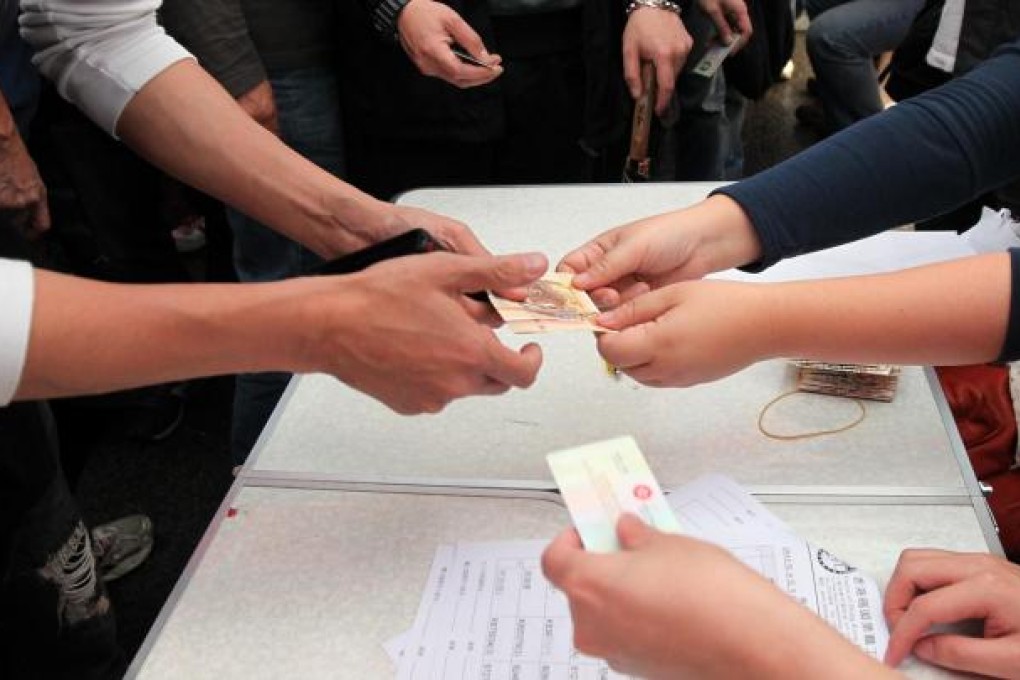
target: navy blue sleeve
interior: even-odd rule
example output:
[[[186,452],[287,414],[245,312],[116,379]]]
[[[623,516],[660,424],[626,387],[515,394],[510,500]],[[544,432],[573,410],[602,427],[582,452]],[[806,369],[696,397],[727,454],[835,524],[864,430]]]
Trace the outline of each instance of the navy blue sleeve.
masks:
[[[1020,41],[999,50],[993,58],[971,73],[856,124],[775,167],[717,192],[733,198],[746,211],[760,237],[764,257],[751,268],[760,270],[781,259],[855,240],[906,223],[941,214],[1020,175]]]

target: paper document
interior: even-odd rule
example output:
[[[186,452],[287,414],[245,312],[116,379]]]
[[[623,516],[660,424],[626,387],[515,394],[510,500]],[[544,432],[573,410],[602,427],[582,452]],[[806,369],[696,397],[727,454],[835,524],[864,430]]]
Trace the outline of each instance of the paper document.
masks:
[[[540,557],[548,540],[483,543],[463,543],[441,546],[436,555],[417,617],[398,667],[398,679],[403,680],[459,680],[487,678],[494,680],[613,680],[626,678],[610,670],[605,662],[578,654],[572,647],[572,625],[566,598],[546,581],[541,572]]]
[[[461,680],[483,678],[498,680],[620,680],[627,677],[612,671],[605,662],[578,654],[572,647],[573,632],[567,601],[541,574],[540,559],[548,540],[448,544],[438,547],[412,630],[387,642],[386,648],[398,670],[399,680]],[[881,660],[888,642],[888,631],[882,615],[881,595],[875,582],[826,550],[810,545],[730,478],[711,474],[666,495],[685,532],[723,547],[776,586],[813,611],[866,652]]]
[[[884,657],[889,635],[882,611],[882,595],[875,581],[826,550],[811,545],[794,534],[792,529],[732,480],[722,475],[708,475],[668,495],[668,499],[686,533],[723,547],[789,595],[812,610],[865,652],[880,660]]]

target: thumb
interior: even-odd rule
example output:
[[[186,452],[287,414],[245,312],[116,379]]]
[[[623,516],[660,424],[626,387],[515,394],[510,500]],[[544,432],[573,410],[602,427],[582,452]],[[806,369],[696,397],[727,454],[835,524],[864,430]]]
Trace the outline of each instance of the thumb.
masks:
[[[456,262],[460,265],[448,268],[450,285],[458,292],[472,292],[507,289],[530,284],[547,271],[549,261],[542,253],[526,253],[493,257],[460,257]]]
[[[675,304],[673,287],[666,287],[636,297],[614,309],[599,315],[596,320],[598,324],[614,330],[619,330],[654,321],[673,308]]]
[[[484,62],[488,63],[490,55],[480,37],[469,24],[462,19],[459,15],[454,14],[453,16],[449,17],[445,23],[445,27],[452,38],[472,56]]]
[[[586,290],[608,286],[620,279],[635,273],[640,262],[640,255],[637,246],[632,246],[626,243],[622,243],[614,247],[607,249],[603,254],[592,261],[589,267],[576,275],[573,281],[575,286]]]
[[[620,516],[617,525],[617,534],[621,547],[625,550],[632,550],[640,548],[654,538],[656,532],[636,515],[629,513],[625,513]]]
[[[994,640],[950,634],[937,634],[923,638],[917,643],[912,651],[920,659],[931,664],[953,670],[993,677],[1002,677],[1012,669],[1015,669],[1016,653],[1008,639]]]

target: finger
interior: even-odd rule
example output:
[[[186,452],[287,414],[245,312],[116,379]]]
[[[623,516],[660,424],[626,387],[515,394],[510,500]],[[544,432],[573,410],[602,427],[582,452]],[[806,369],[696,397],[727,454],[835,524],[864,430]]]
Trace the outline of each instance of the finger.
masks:
[[[929,636],[920,640],[913,648],[913,652],[919,659],[944,668],[990,677],[1006,677],[1020,666],[1020,655],[1015,640],[1005,639],[986,639],[947,634]]]
[[[963,580],[980,569],[979,564],[969,555],[931,549],[919,550],[915,549],[906,551],[902,554],[886,588],[883,610],[890,627],[895,627],[911,603],[918,594],[936,589]]]
[[[479,323],[486,325],[492,328],[498,328],[502,323],[502,319],[496,310],[488,303],[475,300],[467,296],[462,296],[460,302],[469,315]]]
[[[615,330],[620,330],[654,321],[671,309],[677,304],[674,298],[674,291],[669,288],[665,288],[635,297],[625,302],[614,309],[601,314],[595,319],[599,324]]]
[[[650,387],[661,387],[665,386],[660,366],[653,362],[626,368],[625,373],[632,379],[637,382]]]
[[[634,550],[639,548],[646,544],[655,535],[655,531],[637,516],[631,513],[622,513],[618,521],[616,529],[618,538],[621,546],[624,550]]]
[[[492,81],[501,74],[501,67],[494,70],[485,67],[464,63],[445,44],[432,56],[441,79],[460,88],[469,88],[479,86]]]
[[[983,619],[988,616],[990,609],[989,597],[995,598],[995,593],[988,593],[973,581],[965,581],[940,588],[915,598],[892,631],[886,655],[886,662],[894,667],[900,664],[919,640],[926,635],[933,625],[956,622],[971,618]]]
[[[512,387],[507,384],[487,377],[482,383],[475,393],[476,396],[496,396],[504,394]]]
[[[745,3],[740,3],[740,6],[734,9],[731,13],[741,35],[742,43],[739,47],[741,48],[747,44],[753,32],[753,27],[750,19],[748,10]]]
[[[640,73],[640,56],[638,51],[634,45],[629,43],[624,45],[623,51],[624,79],[632,99],[636,100],[642,95],[642,85]]]
[[[609,310],[618,306],[622,302],[620,292],[612,288],[600,288],[590,293],[590,297],[599,309],[604,310]]]
[[[601,255],[596,255],[595,249],[590,246],[586,246],[587,251],[582,256],[590,258],[588,267],[579,270],[578,274],[573,278],[573,285],[586,290],[609,286],[619,279],[632,274],[637,270],[638,262],[638,253],[637,248],[626,243],[607,243],[603,245],[596,245],[601,251]]]
[[[597,349],[601,356],[613,366],[622,370],[626,370],[648,364],[654,359],[656,344],[649,331],[649,325],[642,325],[617,333],[602,333],[597,340]]]
[[[444,244],[447,248],[456,253],[472,255],[489,255],[490,251],[485,247],[469,227],[459,221],[448,219],[444,225],[435,229],[434,236]],[[433,228],[427,228],[431,232]]]
[[[492,257],[445,256],[440,260],[437,253],[429,256],[438,258],[434,261],[443,267],[443,271],[451,288],[458,293],[509,289],[528,285],[545,273],[548,267],[548,260],[539,252]],[[451,257],[456,257],[455,262],[450,262]]]
[[[656,114],[663,116],[670,102],[673,92],[675,84],[677,72],[677,64],[670,56],[662,56],[655,60],[656,68],[657,96],[655,108]]]
[[[444,23],[446,30],[460,46],[472,56],[485,63],[493,63],[491,57],[482,40],[472,27],[457,14],[451,14]]]
[[[650,292],[652,290],[650,284],[643,282],[635,282],[628,286],[619,294],[620,298],[620,303],[628,302],[640,296]]]
[[[562,583],[579,556],[583,554],[583,546],[579,535],[575,529],[571,528],[560,533],[550,544],[543,553],[541,562],[543,574],[554,585],[561,588]]]
[[[586,271],[592,267],[595,263],[604,257],[606,252],[612,248],[611,243],[616,240],[608,237],[604,236],[585,244],[581,247],[567,254],[557,265],[557,271],[566,271],[575,274],[574,286],[581,287],[576,280],[576,275]]]
[[[531,343],[525,346],[519,352],[504,345],[489,331],[487,346],[489,358],[485,371],[488,377],[508,385],[522,388],[529,387],[534,381],[541,366],[542,360],[542,352],[538,345]]]
[[[732,30],[721,6],[717,5],[707,12],[716,28],[721,42],[725,45],[728,45],[732,39]]]

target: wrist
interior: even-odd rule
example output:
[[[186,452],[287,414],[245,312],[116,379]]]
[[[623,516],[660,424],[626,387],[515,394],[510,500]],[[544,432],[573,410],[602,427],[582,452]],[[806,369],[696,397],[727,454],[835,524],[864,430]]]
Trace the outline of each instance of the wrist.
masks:
[[[371,19],[374,30],[381,36],[394,41],[399,40],[399,20],[405,8],[411,0],[380,0],[373,9]]]
[[[728,196],[717,194],[710,197],[693,207],[689,218],[696,232],[695,256],[705,274],[750,264],[760,259],[762,250],[760,240],[750,219],[739,204]]]
[[[670,12],[681,18],[682,14],[682,9],[679,3],[672,0],[631,0],[627,3],[626,12],[628,16],[636,11],[644,9],[654,9]]]

